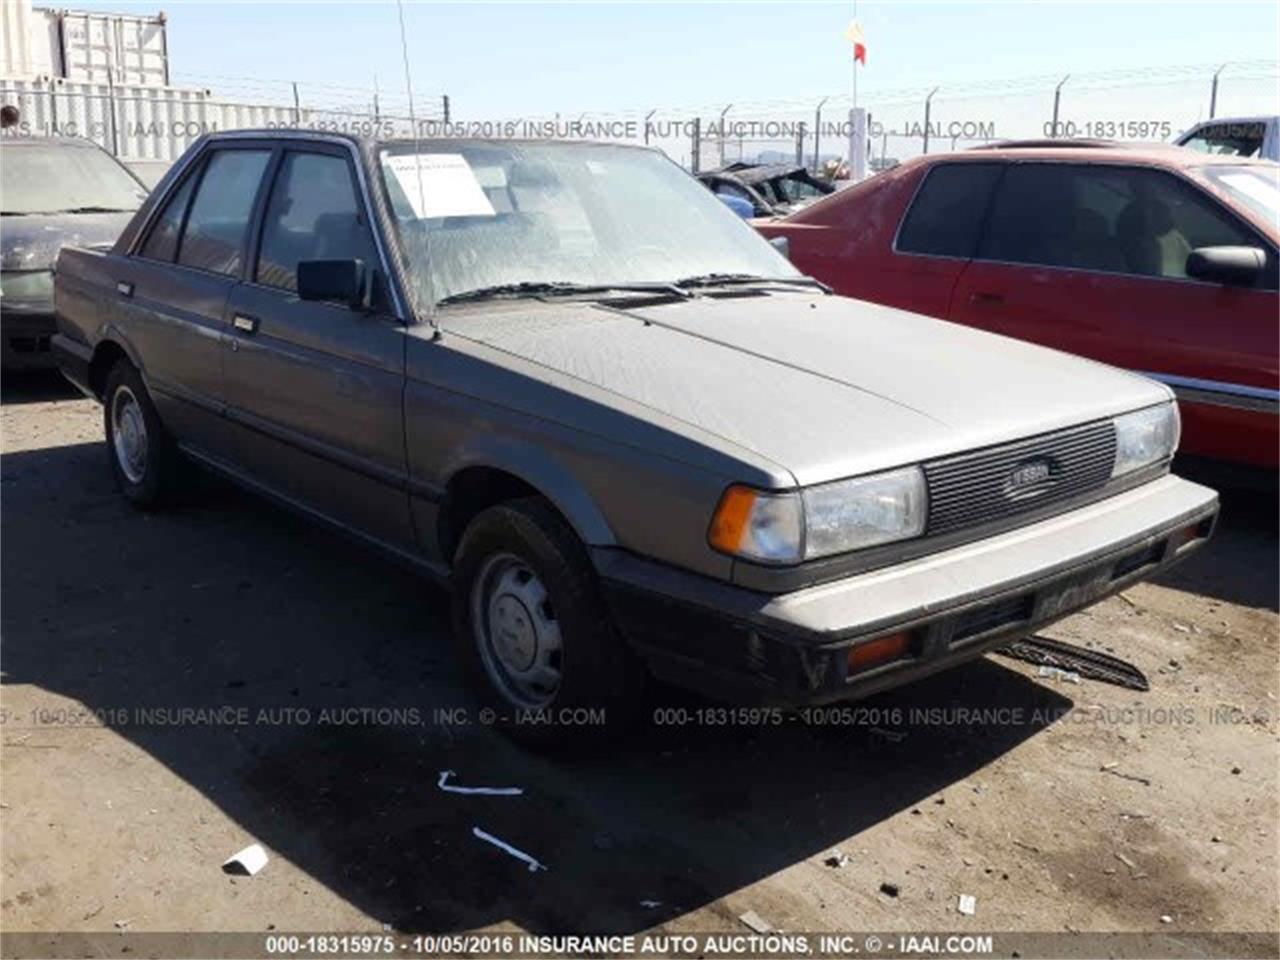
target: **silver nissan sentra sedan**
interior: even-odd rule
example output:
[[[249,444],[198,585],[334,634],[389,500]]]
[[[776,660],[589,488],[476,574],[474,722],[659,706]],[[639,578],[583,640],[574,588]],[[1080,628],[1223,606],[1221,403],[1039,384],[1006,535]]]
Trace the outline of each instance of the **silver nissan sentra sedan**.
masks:
[[[1216,493],[1169,474],[1180,426],[1169,389],[1145,378],[1025,343],[835,295],[804,275],[686,173],[653,150],[611,145],[471,140],[371,141],[336,135],[252,130],[202,137],[172,169],[111,250],[64,249],[57,266],[55,351],[65,375],[102,403],[111,471],[128,501],[151,508],[181,489],[192,460],[408,562],[453,590],[456,644],[482,698],[512,729],[545,739],[568,735],[554,720],[584,705],[624,717],[649,675],[737,702],[787,707],[863,696],[976,657],[1159,571],[1207,541],[1217,514]]]

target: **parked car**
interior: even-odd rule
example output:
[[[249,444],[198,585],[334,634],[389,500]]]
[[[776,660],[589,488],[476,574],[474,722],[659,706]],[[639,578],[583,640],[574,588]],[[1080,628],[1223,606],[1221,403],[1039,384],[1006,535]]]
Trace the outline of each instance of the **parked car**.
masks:
[[[1274,471],[1278,453],[1277,260],[1280,204],[1276,164],[1165,147],[1133,148],[1110,143],[1048,143],[919,157],[782,220],[759,226],[767,237],[786,237],[795,265],[847,296],[885,304],[1068,351],[1155,377],[1171,386],[1181,402],[1184,452]]]
[[[722,198],[733,197],[751,204],[754,217],[780,216],[803,208],[810,203],[834,192],[833,184],[813,176],[804,166],[783,164],[757,165],[746,163],[733,163],[719,170],[699,174],[699,179],[713,192]]]
[[[0,236],[0,362],[5,370],[52,368],[54,364],[48,345],[54,330],[52,269],[61,244],[85,245],[113,242],[147,195],[147,189],[112,156],[89,141],[73,139],[1,137],[0,142],[0,216],[4,217]]]
[[[1199,123],[1180,136],[1175,142],[1179,145],[1205,153],[1280,161],[1280,116],[1260,116],[1254,117],[1220,118]]]
[[[150,507],[182,487],[182,458],[192,459],[410,563],[453,589],[455,640],[481,697],[517,735],[561,736],[564,709],[604,705],[615,720],[649,674],[735,700],[787,706],[857,697],[957,664],[1165,568],[1209,537],[1217,511],[1216,493],[1168,473],[1179,425],[1169,389],[1151,380],[1036,347],[837,296],[803,276],[703,187],[655,150],[611,145],[473,140],[374,142],[333,135],[269,131],[207,135],[176,164],[110,251],[63,249],[57,269],[58,355],[66,376],[102,403],[110,469],[128,501]]]

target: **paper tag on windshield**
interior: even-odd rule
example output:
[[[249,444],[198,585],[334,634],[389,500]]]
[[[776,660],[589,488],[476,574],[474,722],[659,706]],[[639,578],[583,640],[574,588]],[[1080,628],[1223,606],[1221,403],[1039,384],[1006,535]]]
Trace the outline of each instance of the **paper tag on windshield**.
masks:
[[[386,157],[385,163],[400,185],[416,216],[422,219],[457,216],[493,216],[495,212],[467,161],[461,154],[406,154]]]

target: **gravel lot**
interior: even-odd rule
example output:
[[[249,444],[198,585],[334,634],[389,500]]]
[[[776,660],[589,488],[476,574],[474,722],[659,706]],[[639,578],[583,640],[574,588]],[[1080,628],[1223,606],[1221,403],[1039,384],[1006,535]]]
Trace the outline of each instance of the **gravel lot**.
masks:
[[[1057,625],[1049,635],[1116,652],[1148,673],[1150,693],[1037,677],[1037,668],[994,656],[867,703],[853,725],[653,728],[596,758],[554,759],[527,754],[480,726],[436,723],[435,709],[469,705],[448,645],[446,595],[377,557],[211,479],[183,508],[149,516],[132,511],[114,491],[106,465],[99,408],[50,378],[7,379],[2,410],[2,732],[0,796],[4,870],[0,923],[5,931],[296,930],[458,931],[482,928],[553,932],[740,930],[749,909],[783,930],[1278,931],[1277,546],[1274,495],[1228,491],[1218,538],[1184,566]],[[464,783],[524,786],[520,799],[442,794],[435,779],[448,768]],[[253,840],[267,847],[272,861],[254,878],[225,876],[221,861]],[[549,865],[538,874],[470,835],[477,824]],[[179,708],[237,709],[248,723],[177,723]],[[396,724],[350,708],[398,708]],[[958,894],[976,896],[976,916],[957,913]],[[999,705],[1001,718],[970,715]]]

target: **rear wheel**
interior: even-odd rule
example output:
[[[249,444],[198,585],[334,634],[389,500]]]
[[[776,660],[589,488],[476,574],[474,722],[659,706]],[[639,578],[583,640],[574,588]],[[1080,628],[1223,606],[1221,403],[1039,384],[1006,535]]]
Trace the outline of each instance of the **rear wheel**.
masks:
[[[113,476],[122,494],[134,505],[145,508],[152,507],[175,494],[182,484],[182,465],[180,455],[160,420],[140,375],[128,360],[120,359],[112,368],[108,375],[103,396],[104,410],[104,428]]]
[[[623,728],[632,717],[643,679],[643,667],[615,630],[603,602],[585,550],[573,531],[544,500],[529,498],[494,506],[478,515],[465,530],[455,560],[454,631],[460,654],[491,721],[517,739],[540,745],[591,741],[605,731]]]

